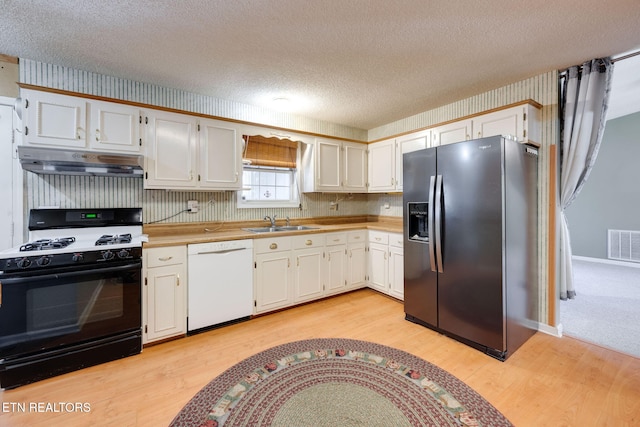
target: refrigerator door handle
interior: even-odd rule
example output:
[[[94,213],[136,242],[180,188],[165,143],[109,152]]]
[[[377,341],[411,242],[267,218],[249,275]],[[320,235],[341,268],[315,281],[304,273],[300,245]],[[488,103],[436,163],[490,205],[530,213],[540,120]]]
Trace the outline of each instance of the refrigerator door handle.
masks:
[[[434,224],[435,230],[435,256],[437,263],[437,271],[441,273],[443,272],[442,252],[442,205],[443,183],[443,175],[438,175],[436,179],[435,190],[435,198],[434,202],[435,220]]]
[[[435,217],[434,211],[435,199],[435,185],[436,177],[431,175],[429,184],[428,215],[428,225],[429,241],[428,248],[429,252],[430,264],[431,271],[436,272],[435,247],[434,221]]]

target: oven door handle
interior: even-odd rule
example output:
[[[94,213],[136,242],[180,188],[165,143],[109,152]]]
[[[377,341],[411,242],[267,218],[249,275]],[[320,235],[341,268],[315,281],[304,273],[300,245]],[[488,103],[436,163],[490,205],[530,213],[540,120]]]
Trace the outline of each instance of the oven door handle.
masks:
[[[140,260],[124,264],[114,265],[110,264],[103,267],[96,268],[95,266],[90,266],[86,265],[81,268],[78,267],[74,268],[65,267],[64,271],[34,275],[32,271],[25,275],[18,275],[11,277],[7,277],[0,279],[0,285],[4,284],[5,286],[19,284],[30,281],[36,280],[40,281],[45,280],[64,279],[88,273],[94,274],[107,273],[115,273],[122,272],[134,269],[140,269],[142,264]]]

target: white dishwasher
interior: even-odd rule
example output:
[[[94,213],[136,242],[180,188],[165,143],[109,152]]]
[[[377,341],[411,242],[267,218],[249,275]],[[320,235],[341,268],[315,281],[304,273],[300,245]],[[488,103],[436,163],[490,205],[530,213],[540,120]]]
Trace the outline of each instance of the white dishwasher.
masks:
[[[253,258],[252,254],[253,240],[237,240],[235,241],[213,242],[188,245],[188,317],[187,326],[188,332],[248,317],[253,313]]]

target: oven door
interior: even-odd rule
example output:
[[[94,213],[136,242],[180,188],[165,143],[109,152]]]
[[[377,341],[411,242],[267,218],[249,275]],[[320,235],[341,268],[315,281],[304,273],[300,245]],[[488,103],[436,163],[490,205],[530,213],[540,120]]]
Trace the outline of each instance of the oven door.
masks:
[[[112,335],[141,329],[141,260],[111,263],[107,266],[97,266],[70,267],[51,269],[41,274],[25,273],[7,274],[0,276],[0,359],[8,360],[33,353],[55,349],[72,344],[77,344]]]

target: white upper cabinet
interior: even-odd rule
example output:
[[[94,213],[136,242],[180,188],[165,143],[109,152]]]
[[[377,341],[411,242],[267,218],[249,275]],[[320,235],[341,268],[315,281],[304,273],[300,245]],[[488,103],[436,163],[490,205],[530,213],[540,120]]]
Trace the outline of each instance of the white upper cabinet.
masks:
[[[349,192],[366,192],[367,176],[367,144],[343,142],[343,151],[342,174],[343,178],[342,183],[342,191]]]
[[[467,140],[499,135],[516,140],[522,143],[539,143],[540,137],[540,106],[528,102],[521,104],[478,115],[474,117],[453,122],[432,128],[432,146],[445,145],[451,143]]]
[[[395,160],[396,156],[396,139],[391,139],[374,143],[369,145],[369,166],[368,170],[369,182],[368,192],[382,192],[395,191],[396,187],[396,179],[395,170],[396,164]]]
[[[403,187],[403,154],[429,147],[431,135],[431,130],[423,130],[392,139],[369,144],[369,192],[401,192]]]
[[[211,189],[238,190],[242,187],[241,175],[242,171],[242,141],[237,128],[227,122],[205,119],[201,119],[198,126],[199,168],[198,187]]]
[[[188,115],[154,110],[144,119],[146,126],[145,188],[152,189],[226,190],[237,190],[241,188],[242,152],[241,137],[237,128],[232,123],[208,119],[201,119]]]
[[[140,153],[142,142],[140,135],[141,121],[140,108],[129,105],[54,93],[23,89],[21,93],[23,99],[25,144],[64,148],[71,148],[122,153]]]
[[[432,133],[431,130],[423,130],[402,136],[396,139],[395,166],[395,186],[396,191],[402,191],[403,187],[403,154],[415,151],[429,147]]]
[[[530,104],[525,104],[510,108],[496,111],[478,116],[474,120],[473,126],[474,138],[480,138],[499,135],[514,139],[520,142],[539,143],[540,129],[540,109]]]
[[[129,105],[98,101],[89,101],[90,114],[89,141],[90,147],[100,151],[135,152],[140,152],[142,144],[140,135],[141,119],[141,114],[140,109]]]
[[[321,191],[342,191],[342,178],[341,173],[343,160],[341,155],[342,143],[338,141],[326,140],[318,139],[315,143],[317,155],[315,161],[317,173],[316,178],[316,190]]]
[[[145,118],[146,126],[146,139],[148,144],[145,159],[145,173],[144,188],[175,189],[194,188],[197,182],[196,159],[196,118],[191,116],[161,111],[153,111]]]
[[[303,192],[366,192],[367,172],[367,145],[364,144],[317,138],[313,144],[303,144],[302,151],[302,160]]]
[[[499,135],[514,139],[523,143],[539,143],[540,135],[540,107],[530,102],[520,104],[488,113],[400,136],[396,138],[373,143],[369,145],[369,183],[368,192],[401,192],[403,188],[403,154],[422,149],[473,139]]]
[[[24,116],[24,141],[28,144],[57,147],[76,148],[87,148],[87,100],[82,98],[46,92],[42,92],[22,89],[21,94],[23,100]]]
[[[471,118],[458,121],[439,126],[432,129],[432,146],[438,146],[472,139],[473,130],[472,132],[473,121]]]

